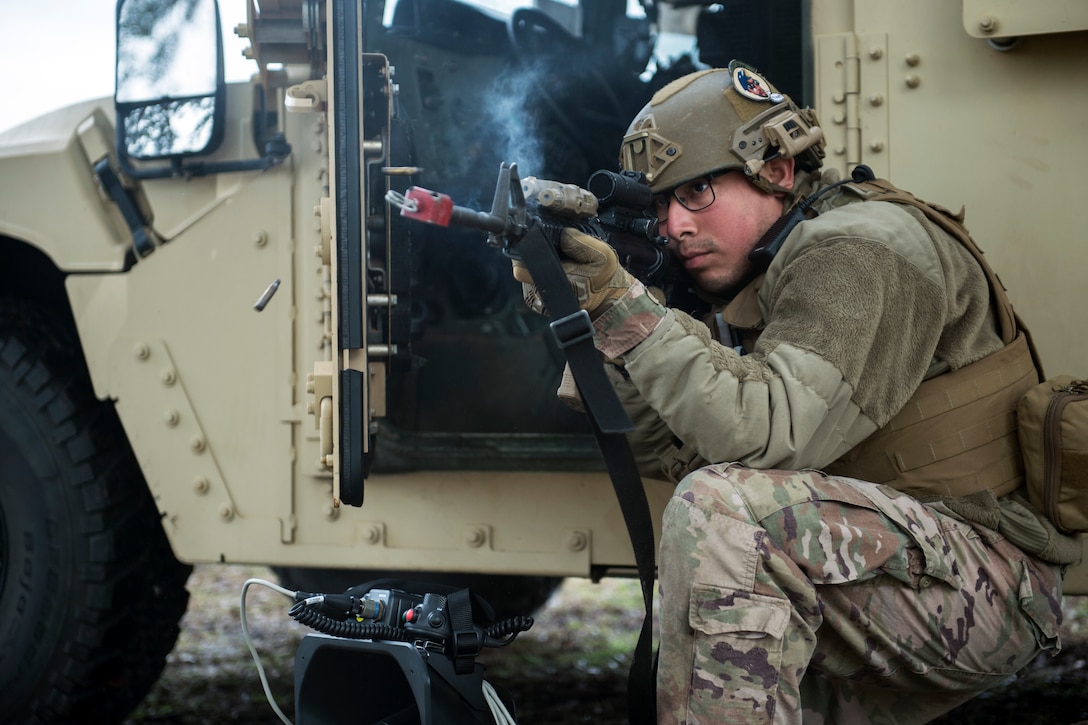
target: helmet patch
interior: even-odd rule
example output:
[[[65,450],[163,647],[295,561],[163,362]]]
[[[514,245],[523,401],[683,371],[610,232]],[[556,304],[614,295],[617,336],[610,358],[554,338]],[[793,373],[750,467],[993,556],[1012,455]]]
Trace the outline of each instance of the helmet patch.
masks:
[[[729,63],[729,69],[734,89],[741,95],[754,101],[778,103],[784,99],[783,95],[774,90],[771,85],[751,66],[734,60]]]

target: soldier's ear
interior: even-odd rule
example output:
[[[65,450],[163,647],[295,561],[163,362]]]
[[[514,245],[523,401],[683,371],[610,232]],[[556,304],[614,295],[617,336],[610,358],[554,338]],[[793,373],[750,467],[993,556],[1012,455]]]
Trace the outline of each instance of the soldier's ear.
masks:
[[[793,189],[795,171],[795,162],[793,158],[784,158],[778,157],[767,162],[760,171],[760,175],[769,182],[786,189]]]

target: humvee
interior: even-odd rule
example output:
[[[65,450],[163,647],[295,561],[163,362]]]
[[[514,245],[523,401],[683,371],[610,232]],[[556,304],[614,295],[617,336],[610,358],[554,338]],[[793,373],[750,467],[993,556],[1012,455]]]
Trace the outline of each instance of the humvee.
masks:
[[[581,185],[595,169],[615,169],[621,133],[655,89],[686,72],[740,58],[756,66],[794,99],[817,108],[828,143],[827,164],[845,172],[861,162],[924,198],[967,211],[967,222],[1031,329],[1049,372],[1085,372],[1088,247],[1077,213],[1082,169],[1088,166],[1088,9],[1073,1],[689,0],[387,0],[249,0],[241,35],[258,69],[248,82],[224,84],[220,18],[215,0],[119,0],[117,14],[115,96],[62,108],[0,135],[0,715],[6,721],[120,720],[152,686],[174,641],[191,563],[268,564],[294,582],[358,581],[357,570],[430,572],[538,600],[561,578],[630,574],[634,566],[628,534],[587,422],[554,398],[564,359],[542,318],[526,310],[506,260],[477,231],[428,227],[400,218],[385,196],[415,183],[450,194],[460,204],[486,209],[501,162],[516,162],[524,173]],[[655,517],[670,493],[669,483],[643,482]],[[1067,591],[1088,593],[1083,566],[1068,576]]]

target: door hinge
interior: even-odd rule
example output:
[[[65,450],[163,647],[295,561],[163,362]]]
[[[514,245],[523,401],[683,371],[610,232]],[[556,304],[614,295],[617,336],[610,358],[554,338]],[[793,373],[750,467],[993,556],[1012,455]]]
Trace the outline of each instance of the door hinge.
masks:
[[[888,135],[887,36],[883,34],[858,35],[845,33],[817,37],[816,98],[817,112],[824,129],[827,146],[827,165],[836,167],[845,175],[861,162],[869,165],[880,178],[888,175]]]

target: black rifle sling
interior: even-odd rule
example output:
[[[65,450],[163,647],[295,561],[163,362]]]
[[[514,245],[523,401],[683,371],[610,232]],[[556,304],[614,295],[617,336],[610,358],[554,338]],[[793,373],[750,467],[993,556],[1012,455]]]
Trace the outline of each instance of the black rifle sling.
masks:
[[[655,574],[655,548],[652,522],[644,488],[625,432],[633,430],[633,425],[605,374],[603,361],[593,344],[593,328],[588,314],[580,306],[559,260],[556,249],[539,226],[534,226],[519,243],[518,250],[531,275],[552,322],[551,327],[559,345],[565,353],[611,479],[628,531],[642,588],[645,611],[643,626],[635,650],[628,680],[629,721],[633,724],[656,722],[656,692],[652,650],[652,605]]]
[[[593,344],[593,328],[588,313],[581,308],[559,260],[555,247],[548,239],[540,225],[536,225],[519,241],[518,250],[531,275],[551,321],[551,328],[558,345],[566,355],[583,401],[591,419],[595,420],[603,432],[622,434],[633,430],[634,426],[615,393],[604,371],[600,355]]]

